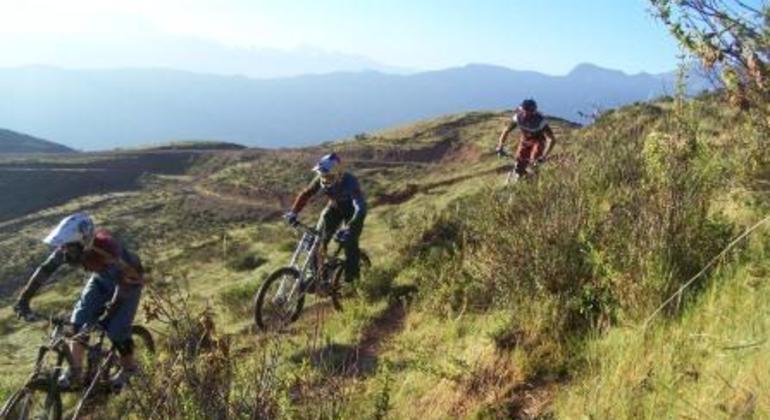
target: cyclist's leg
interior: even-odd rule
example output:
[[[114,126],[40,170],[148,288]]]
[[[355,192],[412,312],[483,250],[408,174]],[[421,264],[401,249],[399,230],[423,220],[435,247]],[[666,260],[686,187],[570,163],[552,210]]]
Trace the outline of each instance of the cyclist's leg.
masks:
[[[515,171],[517,175],[522,176],[526,174],[526,169],[528,165],[530,156],[531,156],[533,147],[532,148],[532,144],[523,139],[522,139],[519,144],[516,155],[516,164]]]
[[[322,231],[324,237],[325,245],[327,245],[341,225],[344,220],[343,216],[339,210],[328,205],[322,212],[317,227],[318,230]]]
[[[114,287],[111,281],[108,280],[100,273],[91,276],[81,293],[81,295],[74,307],[70,321],[79,329],[95,325],[98,321],[100,315],[103,311],[104,307],[111,297],[114,291]]]
[[[87,326],[94,325],[98,322],[98,318],[105,305],[111,297],[113,291],[99,274],[94,274],[88,281],[74,307],[70,321],[74,324],[77,330],[80,330]],[[73,360],[72,369],[69,375],[75,378],[79,378],[82,368],[85,350],[85,346],[83,342],[87,342],[87,337],[81,336],[80,340],[73,340],[70,344],[70,348]],[[65,381],[66,377],[61,379]]]
[[[544,151],[544,141],[536,141],[532,147],[532,151],[529,158],[530,162],[534,162],[542,156]]]
[[[324,242],[323,244],[326,248],[335,233],[342,223],[343,219],[338,210],[328,205],[322,212],[320,216],[316,228],[322,233]],[[315,259],[311,259],[310,264],[311,269],[314,273],[317,268]]]
[[[350,235],[348,239],[343,245],[345,253],[345,259],[346,263],[345,270],[345,282],[351,282],[357,279],[360,275],[360,249],[359,244],[364,225],[364,217],[356,222],[348,225]]]
[[[133,356],[133,342],[131,338],[131,328],[138,308],[141,295],[141,286],[135,285],[127,285],[122,288],[119,299],[116,303],[117,306],[111,312],[110,316],[105,322],[105,328],[110,339],[115,345],[120,355],[120,364],[125,369],[133,370],[136,365]]]
[[[531,147],[531,151],[529,155],[528,160],[532,166],[533,169],[535,169],[538,163],[538,159],[543,155],[544,141],[535,141]]]

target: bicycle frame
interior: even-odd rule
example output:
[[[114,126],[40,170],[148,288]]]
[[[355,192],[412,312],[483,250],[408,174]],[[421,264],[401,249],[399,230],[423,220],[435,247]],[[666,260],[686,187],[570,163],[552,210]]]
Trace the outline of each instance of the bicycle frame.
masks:
[[[324,268],[324,261],[317,261],[314,268],[313,273],[311,273],[312,262],[313,258],[318,258],[318,248],[323,244],[323,225],[316,229],[298,222],[295,228],[303,232],[303,234],[299,241],[290,261],[289,266],[297,270],[300,274],[299,279],[290,286],[286,284],[286,280],[282,279],[281,283],[275,297],[281,297],[285,302],[289,302],[295,295],[300,287],[305,284],[310,274],[317,273]],[[339,252],[341,247],[335,252],[335,257]],[[287,295],[286,287],[291,287]]]
[[[294,284],[288,285],[285,279],[282,279],[276,296],[286,301],[290,301],[299,291],[300,286],[305,283],[308,276],[308,272],[311,266],[312,258],[316,257],[317,250],[320,245],[321,234],[316,230],[299,222],[296,227],[304,233],[299,241],[290,261],[289,266],[297,270],[300,274],[299,279]],[[290,287],[287,295],[286,287]]]
[[[69,345],[69,341],[74,340],[77,334],[73,334],[65,332],[65,328],[73,326],[68,320],[54,318],[49,321],[54,325],[49,336],[49,343],[40,347],[36,366],[36,370],[40,369],[40,364],[45,353],[50,350],[54,350],[58,345]],[[110,351],[105,349],[104,343],[106,336],[106,331],[100,326],[91,328],[86,334],[96,333],[98,337],[96,340],[89,340],[84,344],[87,367],[86,374],[94,373],[94,364],[98,364]]]
[[[511,170],[507,172],[506,178],[504,184],[506,186],[517,180],[519,176],[516,172],[517,163],[517,159],[515,155],[503,150],[504,151],[499,152],[499,157],[512,159],[513,163]],[[531,176],[536,175],[538,169],[545,161],[541,160],[541,161],[536,160],[534,161],[530,161],[526,169],[526,175]]]

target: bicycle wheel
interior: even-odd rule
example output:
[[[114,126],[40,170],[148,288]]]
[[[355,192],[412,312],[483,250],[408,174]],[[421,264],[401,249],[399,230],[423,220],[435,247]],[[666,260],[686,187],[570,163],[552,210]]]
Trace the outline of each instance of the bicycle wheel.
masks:
[[[56,383],[55,378],[52,378],[47,389],[43,390],[35,387],[25,386],[12,395],[0,412],[0,419],[15,420],[41,419],[42,420],[60,420],[62,417],[62,404],[60,392]]]
[[[340,260],[339,264],[334,269],[331,279],[331,291],[330,295],[334,309],[339,312],[343,311],[343,306],[341,302],[344,298],[348,298],[354,294],[355,288],[344,281],[344,268],[345,264],[344,260]],[[371,266],[371,261],[366,251],[360,250],[360,275],[358,281],[365,281],[366,277]]]
[[[149,330],[140,325],[131,325],[131,336],[134,347],[133,351],[134,357],[142,372],[151,366],[155,355],[155,345],[153,337]],[[117,352],[113,350],[110,354],[111,359],[109,360],[107,365],[105,379],[111,377],[117,373],[120,369]]]
[[[295,268],[285,267],[277,270],[268,277],[260,288],[255,298],[254,307],[254,316],[256,325],[264,331],[282,328],[298,318],[304,305],[305,295],[302,290],[295,290],[291,300],[286,300],[286,297],[299,282],[300,274]]]
[[[155,355],[155,345],[154,340],[152,335],[148,329],[140,325],[132,325],[131,330],[132,339],[133,339],[136,353],[145,353],[149,355]]]

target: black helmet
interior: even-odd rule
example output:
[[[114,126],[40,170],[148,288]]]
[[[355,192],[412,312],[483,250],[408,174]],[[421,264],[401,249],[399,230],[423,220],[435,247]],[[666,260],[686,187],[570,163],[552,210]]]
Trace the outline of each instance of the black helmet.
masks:
[[[537,104],[535,100],[530,98],[531,99],[527,99],[523,100],[520,106],[523,110],[530,112],[533,112],[537,110]]]

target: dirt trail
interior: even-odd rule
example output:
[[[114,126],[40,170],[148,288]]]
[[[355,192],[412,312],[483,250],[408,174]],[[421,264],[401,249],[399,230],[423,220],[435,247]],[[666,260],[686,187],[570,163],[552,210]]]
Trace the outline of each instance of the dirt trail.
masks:
[[[384,194],[374,200],[372,206],[389,205],[397,205],[402,204],[410,200],[418,193],[428,193],[434,189],[449,186],[475,178],[497,173],[505,173],[509,171],[513,168],[513,164],[508,164],[472,173],[449,178],[443,180],[431,182],[419,185],[409,183],[403,190],[388,194]]]
[[[405,319],[408,313],[407,306],[415,289],[409,287],[396,289],[384,311],[370,321],[361,331],[360,338],[356,344],[352,345],[329,343],[319,347],[311,346],[305,351],[294,354],[293,358],[296,362],[307,358],[312,366],[323,371],[329,376],[349,379],[366,377],[376,373],[379,361],[379,356],[389,340],[403,328]],[[316,326],[319,330],[323,328],[323,319],[326,315],[317,313]],[[307,325],[305,329],[313,327]]]
[[[362,333],[361,339],[355,349],[355,353],[354,370],[357,375],[367,375],[373,372],[377,366],[378,357],[382,349],[389,339],[403,329],[404,323],[407,313],[406,307],[407,303],[399,299],[393,299],[385,311],[377,317],[366,327]]]
[[[567,379],[558,377],[554,375],[550,375],[523,382],[511,389],[506,405],[508,418],[519,419],[535,419],[548,415],[550,407],[555,397],[559,386]]]

